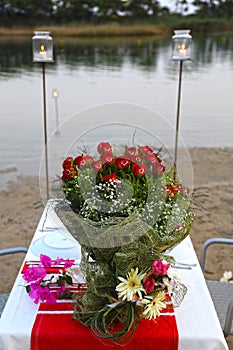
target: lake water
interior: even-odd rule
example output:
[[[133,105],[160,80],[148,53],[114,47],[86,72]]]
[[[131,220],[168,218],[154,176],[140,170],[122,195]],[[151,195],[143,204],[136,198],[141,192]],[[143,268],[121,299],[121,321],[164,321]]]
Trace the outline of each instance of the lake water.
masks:
[[[75,137],[79,138],[87,130],[103,123],[119,122],[138,126],[154,133],[163,139],[171,147],[174,141],[174,130],[176,115],[179,63],[171,60],[171,39],[139,38],[132,38],[87,40],[60,38],[54,39],[55,63],[46,65],[47,112],[48,124],[48,134],[50,138],[49,157],[60,160],[62,152],[71,145]],[[211,147],[233,147],[233,34],[225,34],[200,37],[193,34],[193,59],[184,63],[183,68],[182,83],[180,131],[184,144],[188,147],[198,146]],[[43,136],[42,71],[40,64],[32,63],[31,38],[26,40],[3,38],[0,42],[0,93],[1,115],[0,142],[0,174],[16,169],[22,173],[38,175],[44,140]],[[56,102],[52,93],[56,88],[60,96]],[[60,133],[54,133],[59,124],[63,124],[59,129]],[[159,129],[161,123],[169,127]],[[92,106],[90,113],[84,111]],[[112,125],[112,130],[116,130],[116,126]]]

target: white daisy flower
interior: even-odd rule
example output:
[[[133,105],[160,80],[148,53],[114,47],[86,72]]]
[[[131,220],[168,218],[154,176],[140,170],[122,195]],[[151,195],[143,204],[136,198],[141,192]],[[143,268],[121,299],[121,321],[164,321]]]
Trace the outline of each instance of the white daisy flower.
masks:
[[[118,278],[121,282],[121,283],[117,285],[116,290],[118,293],[119,298],[122,298],[122,300],[133,301],[134,301],[134,294],[138,294],[139,298],[142,299],[142,292],[146,292],[145,291],[141,282],[145,276],[147,274],[143,273],[138,273],[138,268],[134,269],[136,270],[133,269],[128,273],[127,278],[119,277]]]
[[[143,312],[143,316],[147,319],[151,320],[152,318],[155,319],[156,317],[160,315],[160,311],[164,308],[166,308],[165,297],[165,293],[162,291],[160,291],[157,295],[153,297],[151,296],[146,296],[142,301],[145,305],[144,311]]]

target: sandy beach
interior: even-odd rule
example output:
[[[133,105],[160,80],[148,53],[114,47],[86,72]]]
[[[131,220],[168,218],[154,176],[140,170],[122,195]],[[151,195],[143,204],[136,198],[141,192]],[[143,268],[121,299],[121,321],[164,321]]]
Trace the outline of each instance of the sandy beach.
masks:
[[[210,148],[194,148],[190,150],[194,173],[194,188],[200,187],[203,188],[202,192],[209,195],[203,202],[204,209],[195,212],[197,217],[191,231],[191,237],[198,257],[200,257],[200,250],[203,243],[206,239],[213,237],[233,237],[233,149],[226,148],[222,149]],[[1,248],[5,248],[15,246],[28,246],[31,240],[43,210],[40,194],[38,181],[38,177],[19,177],[16,182],[10,182],[5,190],[0,191],[1,206],[0,223]],[[232,251],[232,246],[226,246],[219,249],[214,248],[210,248],[208,256],[208,262],[206,266],[206,278],[211,279],[219,279],[225,270],[233,270]],[[9,257],[9,256],[0,257],[1,266],[0,277],[0,293],[5,293],[9,292],[14,282],[23,258],[22,254]],[[227,339],[230,349],[233,349],[233,335]]]

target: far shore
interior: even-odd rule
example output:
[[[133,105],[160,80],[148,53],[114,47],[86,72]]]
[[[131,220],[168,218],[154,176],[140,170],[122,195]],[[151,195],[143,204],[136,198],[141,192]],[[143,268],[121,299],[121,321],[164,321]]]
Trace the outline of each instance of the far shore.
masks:
[[[85,24],[81,23],[61,25],[55,25],[25,26],[0,27],[0,33],[1,41],[8,37],[14,38],[31,36],[34,31],[50,31],[54,37],[78,37],[82,38],[95,37],[116,37],[139,36],[157,36],[155,37],[170,36],[175,28],[184,29],[190,28],[194,33],[201,33],[205,34],[213,32],[233,32],[233,23],[225,20],[209,19],[190,19],[186,18],[178,20],[173,20],[171,17],[171,21],[168,21],[155,24],[145,23],[120,23],[98,24]]]

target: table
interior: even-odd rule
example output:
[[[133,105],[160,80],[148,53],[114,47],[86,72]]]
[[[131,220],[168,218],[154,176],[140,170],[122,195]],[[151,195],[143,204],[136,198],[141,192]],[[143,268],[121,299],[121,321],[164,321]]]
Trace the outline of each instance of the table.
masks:
[[[224,337],[209,293],[193,247],[190,237],[187,237],[183,242],[173,249],[171,253],[178,262],[189,264],[197,264],[191,269],[179,269],[179,274],[183,283],[187,286],[188,291],[180,307],[175,309],[176,318],[179,335],[179,350],[227,350],[228,348]],[[20,272],[15,282],[0,320],[0,350],[30,350],[30,338],[31,330],[35,320],[38,308],[28,296],[25,290],[22,286],[25,283]],[[65,258],[73,258],[80,254],[80,248],[64,227],[52,208],[48,203],[40,220],[26,256],[24,260],[38,260],[38,256],[37,252],[41,249],[44,254],[48,253],[53,258],[59,256]],[[54,246],[51,243],[54,237],[54,231],[59,238],[58,232],[60,232],[63,238],[58,239]],[[40,246],[41,239],[46,239],[46,245]]]

